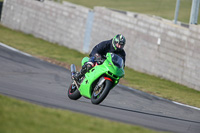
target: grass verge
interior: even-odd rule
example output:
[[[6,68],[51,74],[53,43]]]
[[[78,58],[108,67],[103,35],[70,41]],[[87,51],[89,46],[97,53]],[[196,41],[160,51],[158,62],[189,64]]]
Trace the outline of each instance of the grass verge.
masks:
[[[113,8],[119,10],[130,11],[135,12],[152,15],[158,16],[171,20],[175,19],[174,18],[176,4],[176,0],[120,0],[96,0],[61,0],[64,1],[68,1],[76,4],[85,6],[93,9],[95,5],[96,6],[104,6],[109,8]],[[178,21],[183,21],[181,22],[189,23],[192,0],[181,0],[180,3],[179,13],[178,17]],[[197,20],[199,20],[198,23],[200,20],[200,18]]]
[[[15,99],[0,95],[0,132],[3,133],[42,133],[40,132],[47,133],[64,133],[68,132],[73,133],[103,133],[101,132],[108,133],[120,133],[124,132],[126,133],[130,132],[139,133],[157,133],[157,131],[150,130],[148,129],[121,123],[107,120],[90,116],[72,112],[71,111],[48,108],[47,108],[21,101]]]
[[[36,38],[31,35],[24,34],[18,31],[15,31],[7,28],[1,25],[0,26],[0,42],[4,43],[20,50],[41,58],[53,63],[69,68],[69,64],[74,64],[80,67],[81,63],[81,59],[85,56],[88,56],[85,54],[83,54],[71,49],[66,48],[66,47],[55,44],[50,43],[41,39]],[[120,83],[127,86],[137,89],[171,100],[186,104],[193,106],[200,107],[200,92],[182,85],[163,79],[153,76],[144,73],[138,72],[132,69],[126,67],[125,72],[125,77]]]

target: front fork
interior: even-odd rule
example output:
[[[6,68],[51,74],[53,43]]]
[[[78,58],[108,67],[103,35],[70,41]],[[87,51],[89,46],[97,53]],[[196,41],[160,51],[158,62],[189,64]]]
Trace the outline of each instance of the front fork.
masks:
[[[71,75],[73,82],[71,83],[75,85],[78,90],[79,86],[75,80],[74,80],[73,76],[74,76],[76,72],[76,68],[74,64],[71,64]]]
[[[102,87],[103,83],[107,80],[110,80],[112,83],[112,79],[111,79],[107,77],[101,77],[98,82],[94,90],[98,89],[98,88]]]
[[[73,80],[72,84],[74,84],[78,90],[79,86],[75,80]]]

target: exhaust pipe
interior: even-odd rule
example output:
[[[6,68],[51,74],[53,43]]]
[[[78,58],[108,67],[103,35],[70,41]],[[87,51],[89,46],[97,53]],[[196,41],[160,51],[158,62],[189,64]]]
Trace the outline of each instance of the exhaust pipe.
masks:
[[[71,64],[71,72],[72,76],[75,74],[76,70],[76,68],[74,64]]]

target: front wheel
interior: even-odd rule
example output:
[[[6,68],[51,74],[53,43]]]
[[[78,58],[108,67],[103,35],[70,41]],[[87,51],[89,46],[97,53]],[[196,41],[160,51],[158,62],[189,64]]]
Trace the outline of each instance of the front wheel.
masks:
[[[69,88],[68,91],[68,97],[73,100],[76,100],[80,98],[81,96],[81,95],[77,87],[72,83]]]
[[[112,86],[112,82],[108,80],[104,80],[106,81],[99,87],[95,87],[94,91],[92,93],[91,102],[94,104],[99,104],[100,103],[105,99],[109,92]]]

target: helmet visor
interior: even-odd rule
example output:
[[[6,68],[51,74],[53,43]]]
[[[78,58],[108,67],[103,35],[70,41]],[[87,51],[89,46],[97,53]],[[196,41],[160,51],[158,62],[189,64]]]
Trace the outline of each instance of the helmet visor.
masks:
[[[118,49],[123,49],[124,48],[124,44],[122,44],[116,43],[117,50]]]

